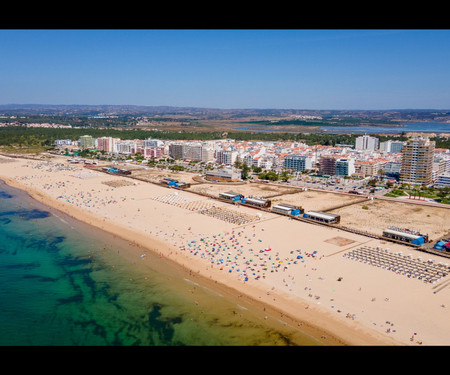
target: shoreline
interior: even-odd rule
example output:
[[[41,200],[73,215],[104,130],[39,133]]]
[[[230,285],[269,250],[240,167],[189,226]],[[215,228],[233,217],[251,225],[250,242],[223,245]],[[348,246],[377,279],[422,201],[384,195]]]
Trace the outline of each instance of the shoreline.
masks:
[[[280,319],[276,316],[281,313],[248,296],[240,294],[235,290],[213,280],[193,272],[187,267],[169,258],[161,256],[161,253],[148,247],[144,247],[130,240],[76,218],[63,211],[37,199],[30,192],[12,184],[10,185],[0,177],[0,189],[3,184],[15,194],[28,201],[40,210],[48,211],[53,216],[71,226],[75,226],[77,230],[88,231],[110,243],[117,244],[121,250],[119,256],[128,261],[131,268],[136,267],[136,260],[143,251],[148,255],[152,254],[153,263],[158,258],[157,264],[150,265],[139,262],[139,268],[149,268],[156,267],[157,272],[163,272],[168,269],[167,277],[176,274],[176,278],[182,279],[191,284],[204,289],[209,293],[223,297],[229,302],[235,303],[237,307],[250,312],[256,321],[260,322],[263,326],[276,331],[286,338],[289,346],[306,346],[319,347],[323,345],[317,338],[324,333],[315,327],[311,327],[307,324],[300,330],[295,321],[286,316]],[[340,345],[340,341],[329,337],[330,345]],[[302,344],[303,338],[315,343],[306,345]],[[193,304],[196,297],[192,297]],[[163,270],[159,268],[164,264]]]
[[[361,246],[378,247],[390,246],[389,252],[402,251],[416,256],[434,257],[417,250],[394,244],[385,244],[381,241],[342,231],[338,227],[328,228],[300,222],[278,215],[263,212],[258,220],[242,223],[230,222],[185,207],[198,204],[227,208],[240,215],[254,216],[258,211],[246,207],[232,206],[187,191],[170,189],[145,182],[134,182],[129,178],[98,173],[86,178],[87,168],[69,166],[64,159],[42,160],[13,160],[0,164],[0,178],[8,185],[22,190],[38,201],[79,221],[137,245],[136,250],[124,255],[136,260],[145,248],[179,267],[188,278],[238,304],[242,301],[252,306],[266,324],[278,324],[315,338],[319,346],[403,346],[424,345],[447,345],[450,327],[445,318],[445,305],[449,294],[448,279],[440,280],[436,286],[346,258],[344,254]],[[334,204],[335,197],[325,195],[318,198],[301,196],[306,204]],[[214,241],[216,245],[222,244],[222,258],[232,258],[229,263],[220,263],[211,250]],[[294,253],[300,246],[304,259],[293,262]],[[236,267],[246,268],[246,281]],[[272,252],[265,252],[261,249],[271,246]],[[312,250],[317,250],[317,256],[310,257]]]
[[[47,206],[62,212],[77,220],[119,237],[151,251],[180,266],[194,278],[198,277],[199,283],[204,284],[236,301],[244,300],[265,314],[289,325],[294,329],[313,337],[318,341],[319,345],[332,346],[347,346],[360,345],[364,346],[379,345],[403,345],[363,329],[359,329],[338,321],[328,313],[316,308],[313,304],[297,299],[293,300],[290,296],[283,292],[272,292],[269,298],[263,287],[247,282],[243,288],[242,283],[231,280],[224,280],[216,270],[210,268],[202,261],[188,257],[156,236],[146,235],[106,220],[80,208],[66,205],[36,189],[26,185],[12,178],[0,176],[3,181],[8,185],[26,192],[34,199]],[[153,246],[148,246],[149,241]]]
[[[353,344],[309,322],[308,317],[301,318],[288,315],[285,311],[274,306],[270,303],[262,301],[248,293],[240,291],[233,287],[213,279],[211,275],[207,276],[202,274],[199,268],[196,272],[193,267],[177,260],[171,255],[173,251],[176,251],[156,237],[152,237],[150,242],[158,245],[149,246],[145,243],[149,239],[144,239],[137,233],[112,224],[109,229],[102,224],[98,218],[79,210],[70,211],[69,208],[53,200],[47,200],[40,192],[23,185],[14,180],[1,176],[0,181],[13,188],[18,189],[44,206],[50,209],[66,215],[75,220],[83,223],[129,243],[139,248],[143,248],[163,258],[183,271],[186,276],[192,278],[191,282],[195,282],[202,286],[222,295],[226,295],[226,298],[235,302],[243,301],[251,305],[260,316],[265,315],[282,322],[285,325],[289,325],[292,330],[299,331],[301,335],[309,336],[318,342],[318,346],[324,345],[329,346],[347,346]],[[266,322],[269,326],[275,324],[274,323]],[[280,324],[275,322],[276,326]],[[120,230],[122,233],[118,234]]]

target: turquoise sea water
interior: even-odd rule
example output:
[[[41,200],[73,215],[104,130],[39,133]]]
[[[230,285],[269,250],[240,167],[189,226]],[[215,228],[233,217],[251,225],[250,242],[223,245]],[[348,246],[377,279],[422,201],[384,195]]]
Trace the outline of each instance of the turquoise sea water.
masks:
[[[148,251],[138,249],[147,256],[122,256],[136,249],[126,242],[90,227],[39,203],[20,190],[10,188],[0,180],[0,346],[168,346],[301,345],[315,346],[319,344],[313,339],[281,325],[268,326],[262,315],[244,303],[238,304],[199,284],[178,268]]]

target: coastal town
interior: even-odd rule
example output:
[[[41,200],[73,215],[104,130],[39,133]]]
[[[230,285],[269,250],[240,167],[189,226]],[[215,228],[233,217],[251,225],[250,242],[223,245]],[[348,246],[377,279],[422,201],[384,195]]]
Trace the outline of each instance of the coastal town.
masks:
[[[450,150],[435,148],[433,142],[427,141],[426,137],[412,137],[406,142],[391,140],[380,142],[376,136],[364,135],[357,137],[355,145],[339,144],[332,146],[315,145],[311,146],[298,142],[236,141],[232,139],[204,141],[171,141],[154,139],[136,140],[122,140],[118,138],[106,137],[95,138],[86,134],[76,141],[69,140],[56,140],[55,145],[59,154],[78,156],[78,150],[89,150],[88,156],[92,159],[163,167],[169,163],[168,169],[203,173],[210,180],[234,182],[242,181],[241,167],[245,165],[254,178],[276,181],[281,179],[290,183],[315,183],[323,188],[350,191],[359,194],[358,189],[374,193],[382,189],[378,187],[370,189],[364,188],[369,180],[389,182],[391,186],[396,183],[441,187],[450,186]],[[416,175],[408,169],[406,157],[401,155],[413,155],[411,149],[413,142],[419,142],[422,149],[426,154],[420,174]],[[325,177],[325,182],[314,181],[314,177]]]

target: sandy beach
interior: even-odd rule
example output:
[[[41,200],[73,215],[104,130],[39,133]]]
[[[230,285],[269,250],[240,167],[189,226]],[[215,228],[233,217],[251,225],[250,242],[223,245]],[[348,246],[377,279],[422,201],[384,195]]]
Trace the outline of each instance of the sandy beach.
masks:
[[[10,185],[27,191],[36,199],[87,223],[120,236],[182,265],[197,275],[211,281],[219,288],[226,288],[237,296],[250,299],[269,315],[312,334],[324,345],[416,346],[423,345],[448,345],[450,341],[450,324],[448,308],[450,276],[445,276],[429,282],[372,263],[355,251],[364,248],[368,253],[386,258],[400,258],[412,265],[446,262],[447,258],[431,255],[407,246],[390,243],[341,230],[292,220],[287,217],[242,206],[235,206],[187,191],[172,189],[124,177],[110,175],[68,163],[64,157],[45,160],[10,159],[0,156],[0,178]],[[360,203],[332,211],[340,214],[346,226],[353,224],[377,233],[389,223],[388,213],[398,220],[402,216],[395,215],[395,203],[372,201],[368,210],[362,210]],[[293,193],[286,189],[286,196],[276,196],[277,201],[289,203],[297,202],[306,209],[333,207],[340,204],[335,194]],[[424,221],[431,237],[448,232],[450,226],[443,215],[437,227],[429,216]],[[407,225],[419,230],[421,225],[408,216]],[[192,186],[199,191],[210,191],[208,184]],[[216,191],[237,190],[224,186]],[[134,254],[139,261],[146,262],[138,254]]]

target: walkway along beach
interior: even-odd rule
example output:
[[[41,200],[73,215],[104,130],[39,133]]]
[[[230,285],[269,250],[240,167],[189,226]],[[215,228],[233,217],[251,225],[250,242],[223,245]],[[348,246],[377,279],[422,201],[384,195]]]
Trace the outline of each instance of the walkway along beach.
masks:
[[[107,175],[67,163],[64,158],[54,158],[48,161],[0,158],[0,178],[10,185],[27,191],[36,199],[87,223],[120,236],[144,248],[148,248],[190,270],[193,277],[203,278],[218,289],[226,289],[237,298],[249,299],[267,314],[267,320],[275,317],[316,337],[326,345],[448,345],[450,338],[450,322],[446,305],[449,298],[448,273],[435,271],[432,282],[425,282],[422,277],[410,277],[404,272],[396,272],[366,260],[355,259],[356,250],[363,249],[369,258],[381,251],[387,259],[393,254],[416,265],[422,257],[426,265],[429,258],[437,265],[445,259],[408,247],[332,228],[314,225],[267,212],[261,212],[242,206],[233,206],[185,191],[170,189],[144,182],[120,183],[120,181],[134,181],[124,177]],[[136,253],[137,260],[146,261]]]

